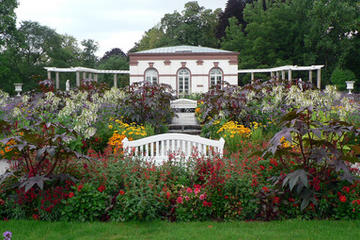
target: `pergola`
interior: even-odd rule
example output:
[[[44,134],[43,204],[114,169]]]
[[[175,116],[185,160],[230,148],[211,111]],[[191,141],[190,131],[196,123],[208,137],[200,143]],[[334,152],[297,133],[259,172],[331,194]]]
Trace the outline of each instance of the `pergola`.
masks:
[[[62,68],[50,67],[44,67],[47,71],[48,79],[51,80],[52,74],[52,72],[55,72],[56,89],[60,89],[60,82],[59,73],[69,73],[73,72],[76,73],[76,86],[79,87],[80,85],[80,79],[81,73],[83,79],[89,78],[95,80],[97,83],[98,79],[98,74],[114,74],[114,87],[117,87],[117,84],[118,74],[129,74],[129,70],[101,70],[89,68],[81,67]]]
[[[272,78],[276,75],[277,78],[280,78],[280,72],[281,74],[281,79],[284,80],[286,79],[286,71],[288,75],[288,80],[292,80],[292,71],[309,71],[309,81],[312,82],[313,72],[313,71],[317,71],[317,88],[321,90],[321,69],[325,66],[323,65],[302,66],[296,66],[288,65],[286,66],[279,67],[264,69],[244,69],[238,70],[238,73],[251,73],[251,81],[253,82],[255,79],[255,73],[270,73]]]
[[[255,73],[270,73],[271,77],[275,77],[280,78],[280,72],[281,74],[281,79],[286,80],[286,71],[288,76],[288,80],[292,80],[292,71],[309,71],[309,81],[312,82],[313,75],[313,71],[317,71],[317,88],[321,90],[321,70],[325,65],[300,66],[296,66],[288,65],[279,67],[263,69],[241,69],[237,72],[241,74],[251,73],[251,81],[253,82],[255,79]],[[80,76],[82,72],[82,79],[88,78],[93,79],[96,81],[98,80],[98,74],[114,74],[114,86],[117,87],[117,79],[118,74],[130,74],[129,70],[101,70],[89,68],[81,67],[62,68],[50,67],[45,67],[48,75],[48,79],[51,80],[52,72],[55,72],[56,78],[56,89],[59,89],[60,86],[59,73],[69,73],[73,72],[76,73],[76,84],[78,88],[80,85]]]

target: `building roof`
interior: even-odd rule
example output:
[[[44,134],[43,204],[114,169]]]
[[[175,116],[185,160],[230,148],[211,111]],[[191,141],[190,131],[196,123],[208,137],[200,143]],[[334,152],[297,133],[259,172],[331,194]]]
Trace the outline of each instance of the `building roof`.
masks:
[[[197,46],[181,45],[179,46],[164,47],[140,51],[132,54],[138,55],[147,54],[205,54],[237,54],[239,53],[225,50],[206,47]]]

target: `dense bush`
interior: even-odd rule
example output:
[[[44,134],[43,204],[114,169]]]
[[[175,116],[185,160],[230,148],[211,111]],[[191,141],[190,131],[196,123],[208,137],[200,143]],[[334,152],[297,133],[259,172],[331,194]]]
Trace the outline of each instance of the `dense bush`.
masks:
[[[124,99],[124,103],[127,107],[122,109],[122,113],[124,117],[126,122],[134,122],[138,123],[143,124],[147,123],[152,125],[156,128],[156,132],[160,132],[164,127],[164,126],[170,122],[174,114],[170,106],[170,100],[173,99],[171,87],[167,85],[163,84],[160,85],[156,84],[152,84],[148,82],[142,82],[140,83],[135,83],[128,88],[126,97]]]
[[[356,79],[356,77],[354,73],[350,70],[346,69],[342,69],[338,67],[333,70],[331,77],[331,82],[335,85],[336,85],[338,89],[342,91],[346,90],[346,81],[355,81]]]

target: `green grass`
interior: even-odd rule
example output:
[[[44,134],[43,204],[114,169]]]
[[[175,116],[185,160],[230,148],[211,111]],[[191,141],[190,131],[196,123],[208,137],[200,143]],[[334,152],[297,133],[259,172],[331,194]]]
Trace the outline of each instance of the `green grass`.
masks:
[[[58,240],[77,239],[84,240],[101,239],[101,240],[130,239],[172,239],[170,240],[183,239],[199,240],[204,239],[208,240],[217,239],[234,239],[238,240],[243,239],[300,239],[304,240],[309,239],[323,240],[338,239],[360,239],[360,221],[311,221],[290,220],[286,221],[260,222],[230,222],[226,223],[210,222],[175,223],[161,222],[133,223],[72,223],[58,222],[16,221],[0,222],[0,230],[1,238],[3,232],[8,231],[13,232],[13,240],[21,239],[22,240],[39,240],[43,239]]]

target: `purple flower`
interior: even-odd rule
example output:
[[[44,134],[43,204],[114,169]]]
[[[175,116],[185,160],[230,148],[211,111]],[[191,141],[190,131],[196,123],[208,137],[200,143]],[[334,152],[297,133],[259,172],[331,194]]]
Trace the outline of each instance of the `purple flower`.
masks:
[[[12,232],[8,231],[7,231],[3,233],[4,239],[5,240],[11,240],[12,234]]]

